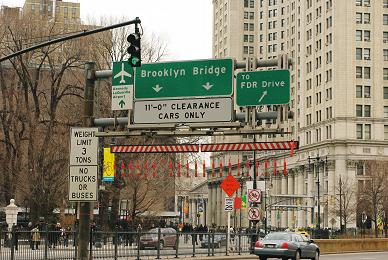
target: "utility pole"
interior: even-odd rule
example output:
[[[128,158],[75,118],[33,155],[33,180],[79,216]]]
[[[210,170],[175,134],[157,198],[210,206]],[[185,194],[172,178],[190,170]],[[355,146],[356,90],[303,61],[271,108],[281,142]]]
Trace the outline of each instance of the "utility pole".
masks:
[[[86,74],[86,82],[84,92],[84,101],[83,122],[83,126],[88,127],[93,127],[94,102],[95,82],[95,62],[89,62],[85,64]],[[77,258],[79,260],[88,260],[89,258],[88,245],[90,241],[90,231],[89,233],[91,214],[91,202],[79,202],[80,213],[79,226],[79,244]]]
[[[316,167],[317,175],[317,205],[318,209],[317,224],[317,229],[320,230],[321,222],[320,216],[321,212],[320,207],[320,176],[319,169],[321,164],[327,163],[327,159],[326,157],[325,162],[317,153],[317,156],[315,157],[308,157],[308,162],[310,166],[312,164],[314,167],[315,169],[315,161],[317,164],[317,169]]]

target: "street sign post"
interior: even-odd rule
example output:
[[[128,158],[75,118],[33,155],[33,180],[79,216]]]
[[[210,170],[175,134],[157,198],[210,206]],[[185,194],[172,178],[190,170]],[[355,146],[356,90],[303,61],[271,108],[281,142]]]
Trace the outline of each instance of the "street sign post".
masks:
[[[135,102],[134,111],[134,123],[143,124],[147,124],[152,123],[156,124],[165,123],[175,123],[212,122],[230,122],[232,119],[232,102],[231,98],[214,98],[212,99],[196,99],[174,100],[163,100],[141,101]]]
[[[132,109],[133,103],[133,94],[134,74],[134,70],[127,61],[122,61],[120,62],[113,62],[112,71],[112,110],[125,110]]]
[[[231,96],[233,92],[233,74],[234,68],[232,59],[216,59],[212,60],[203,60],[176,62],[156,63],[144,64],[136,70],[135,81],[135,101],[141,100],[166,99],[198,97]]]
[[[240,106],[276,105],[289,103],[290,97],[290,74],[288,70],[269,70],[267,71],[263,71],[241,72],[237,74],[236,81],[236,104]]]

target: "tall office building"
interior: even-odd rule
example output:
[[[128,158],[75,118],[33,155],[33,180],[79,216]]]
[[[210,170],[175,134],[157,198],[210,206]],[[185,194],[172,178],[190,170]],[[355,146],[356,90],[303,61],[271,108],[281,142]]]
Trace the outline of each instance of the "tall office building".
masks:
[[[80,3],[74,2],[68,2],[60,0],[26,0],[23,7],[23,13],[25,14],[38,15],[45,19],[58,23],[73,24],[80,24]]]
[[[349,179],[355,187],[362,188],[367,178],[368,170],[364,161],[386,160],[388,153],[386,146],[388,138],[388,0],[246,0],[242,1],[228,0],[213,0],[213,58],[231,57],[239,61],[249,58],[263,60],[275,58],[280,54],[287,54],[294,61],[290,69],[291,77],[291,89],[290,110],[294,112],[294,118],[282,126],[285,130],[292,131],[292,135],[274,138],[300,141],[300,148],[291,159],[287,153],[257,154],[261,166],[264,160],[278,159],[278,174],[267,181],[268,187],[268,203],[272,204],[268,213],[268,225],[279,227],[305,227],[317,225],[319,200],[321,227],[339,227],[339,216],[333,212],[338,194],[339,179]],[[283,157],[287,158],[287,176],[281,174]],[[257,141],[267,141],[273,138],[257,137]],[[215,187],[209,184],[211,198]],[[321,160],[313,159],[309,162],[308,157],[316,158],[318,154]],[[355,226],[357,221],[353,221],[348,227]],[[225,222],[215,222],[221,225]]]

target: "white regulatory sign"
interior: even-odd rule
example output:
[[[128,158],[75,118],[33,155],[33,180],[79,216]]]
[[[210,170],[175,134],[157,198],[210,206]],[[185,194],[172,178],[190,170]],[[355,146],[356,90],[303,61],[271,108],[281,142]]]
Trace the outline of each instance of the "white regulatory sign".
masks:
[[[98,181],[98,166],[70,166],[69,169],[69,201],[97,201],[97,197],[98,191],[97,193]]]
[[[185,123],[208,122],[230,122],[232,119],[232,102],[231,98],[195,98],[197,99],[173,100],[164,100],[142,101],[135,101],[134,110],[134,124],[173,123]]]
[[[114,86],[113,84],[112,89],[112,110],[125,110],[132,109],[133,105],[133,85],[122,85]]]
[[[227,212],[229,211],[233,211],[234,207],[234,198],[225,198],[225,206],[224,210]]]
[[[258,207],[251,207],[250,209],[249,207],[248,214],[248,220],[260,220],[260,215],[261,217],[260,210]]]
[[[70,165],[98,165],[98,138],[95,134],[98,132],[98,128],[71,128],[71,134],[70,157]]]

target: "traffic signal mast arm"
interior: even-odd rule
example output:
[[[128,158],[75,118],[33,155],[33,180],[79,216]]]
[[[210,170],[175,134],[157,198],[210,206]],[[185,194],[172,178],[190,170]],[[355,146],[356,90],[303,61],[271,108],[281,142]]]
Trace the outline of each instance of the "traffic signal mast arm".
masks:
[[[35,45],[32,46],[13,53],[4,57],[0,58],[0,62],[2,62],[18,56],[25,53],[50,45],[66,41],[97,33],[117,28],[133,24],[137,25],[141,23],[141,20],[137,17],[133,20],[129,21],[112,25],[95,29],[91,30],[85,30],[79,33],[77,33],[67,36],[51,40]]]

